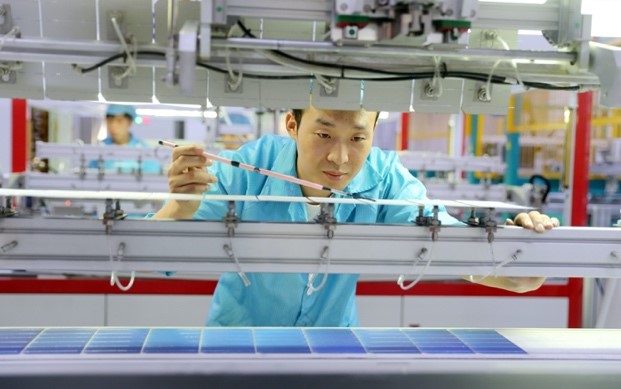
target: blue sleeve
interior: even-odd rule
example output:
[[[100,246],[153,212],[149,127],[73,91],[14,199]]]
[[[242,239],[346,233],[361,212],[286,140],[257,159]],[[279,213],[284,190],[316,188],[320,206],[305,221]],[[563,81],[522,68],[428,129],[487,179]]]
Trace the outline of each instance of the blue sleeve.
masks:
[[[428,200],[426,189],[423,184],[408,171],[400,162],[396,154],[392,153],[386,162],[389,166],[385,186],[385,192],[382,197],[386,199],[405,200]],[[418,215],[418,207],[414,206],[411,207],[383,206],[378,216],[379,222],[390,223],[412,223]],[[454,218],[446,211],[445,207],[441,206],[439,216],[442,225],[462,225],[463,223]],[[426,207],[423,215],[428,216],[432,215],[433,211],[433,207]]]

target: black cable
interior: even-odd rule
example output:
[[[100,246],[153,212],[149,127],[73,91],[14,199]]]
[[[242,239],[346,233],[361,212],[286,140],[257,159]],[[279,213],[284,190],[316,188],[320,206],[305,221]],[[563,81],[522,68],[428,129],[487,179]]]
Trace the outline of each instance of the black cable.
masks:
[[[580,86],[578,85],[564,86],[560,86],[551,84],[536,82],[528,82],[524,81],[523,83],[524,85],[532,88],[543,89],[552,90],[556,90],[575,91],[580,90]]]
[[[257,37],[241,22],[242,21],[238,19],[237,21],[237,25],[241,28],[244,33],[244,37],[248,37],[255,38]]]
[[[339,70],[341,75],[340,79],[377,81],[382,82],[428,79],[435,77],[435,72],[418,72],[411,73],[390,71],[351,65],[344,65],[325,63],[300,58],[278,50],[268,50],[276,54],[297,62],[308,65],[328,67]],[[490,78],[488,74],[458,71],[449,71],[445,62],[441,62],[440,78],[458,78],[484,82],[489,81],[494,84],[512,85],[506,77],[494,75]],[[267,75],[248,73],[244,73],[244,77],[251,79],[280,80],[305,79],[312,79],[315,75]],[[127,53],[118,53],[87,68],[82,68],[75,64],[71,65],[82,74],[88,73],[121,58],[127,62]],[[581,86],[559,86],[537,82],[523,82],[524,86],[541,89],[556,90],[579,90]],[[386,77],[378,78],[350,77],[344,75],[345,70],[358,71],[386,75]],[[197,66],[223,74],[228,74],[227,70],[200,61],[196,61]],[[150,50],[140,50],[135,53],[136,57],[146,55],[164,57],[166,53]],[[236,24],[243,30],[245,36],[257,38],[239,19]]]
[[[300,59],[296,57],[284,54],[294,60],[310,64],[324,66],[326,65],[343,70],[355,70],[387,75],[387,77],[380,78],[350,77],[339,77],[343,79],[354,80],[363,80],[384,82],[424,79],[432,78],[435,74],[434,72],[423,72],[415,73],[393,72],[354,66],[326,64]],[[481,73],[454,71],[449,71],[445,63],[442,63],[441,78],[457,78],[466,79],[483,82],[487,82],[488,75]],[[244,73],[244,77],[251,79],[280,80],[303,79],[311,79],[314,75],[265,75],[248,73]],[[75,64],[71,65],[75,68],[82,74],[86,74],[121,58],[126,61],[128,56],[124,53],[120,53],[114,55],[86,68],[82,68]],[[579,90],[580,86],[559,86],[536,82],[523,82],[524,86],[541,89],[556,90]],[[220,73],[225,74],[229,72],[224,69],[198,61],[195,65]],[[155,56],[164,57],[165,53],[157,51],[142,50],[135,53],[138,56]],[[512,83],[507,82],[505,77],[496,75],[491,77],[491,84],[512,85]]]
[[[383,79],[373,79],[373,81],[391,81],[408,80],[426,78],[431,78],[423,76],[424,73],[410,73],[394,72],[349,65],[342,65],[325,63],[299,58],[279,50],[269,50],[275,53],[295,61],[309,65],[320,66],[324,66],[341,70],[341,75],[346,70],[355,70],[373,73],[390,75],[394,77]],[[441,66],[441,78],[453,77],[486,82],[488,81],[489,75],[481,73],[463,72],[448,71],[446,63],[442,61]],[[572,91],[579,90],[580,86],[576,85],[568,86],[559,86],[551,84],[535,82],[523,82],[523,85],[532,88],[554,90],[565,90]],[[491,83],[497,84],[512,85],[512,83],[508,82],[506,77],[493,75],[491,78]],[[242,30],[245,37],[257,38],[238,18],[237,24]]]
[[[120,53],[114,55],[95,64],[91,66],[86,68],[82,68],[76,64],[72,64],[73,67],[81,73],[83,74],[91,72],[114,61],[118,59],[123,58],[124,62],[128,61],[127,60],[127,53]],[[161,56],[165,56],[165,53],[151,50],[140,50],[136,52],[136,56],[143,55]]]
[[[279,80],[302,79],[309,79],[313,77],[310,75],[265,75],[257,74],[243,73],[243,77],[251,79],[264,79]],[[220,73],[224,74],[228,74],[227,70],[203,62],[197,61],[196,64],[197,66]]]
[[[88,73],[97,69],[103,66],[120,58],[126,58],[126,54],[125,53],[121,53],[112,56],[87,68],[83,68],[79,67],[80,66],[76,64],[72,64],[72,67],[78,71],[83,74]]]

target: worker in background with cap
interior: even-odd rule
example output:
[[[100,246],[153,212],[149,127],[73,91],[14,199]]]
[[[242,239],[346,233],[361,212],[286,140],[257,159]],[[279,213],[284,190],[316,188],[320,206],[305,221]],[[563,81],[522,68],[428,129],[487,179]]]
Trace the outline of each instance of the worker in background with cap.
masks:
[[[107,107],[106,114],[106,124],[108,132],[108,136],[102,141],[103,144],[112,145],[118,145],[139,146],[146,147],[146,144],[142,141],[134,136],[130,131],[131,126],[136,117],[136,112],[134,107],[129,105],[124,105],[112,104]]]
[[[106,123],[108,135],[100,144],[109,145],[124,145],[132,147],[148,147],[148,145],[136,137],[129,131],[136,117],[136,111],[134,107],[130,105],[111,104],[107,107],[106,114]],[[104,170],[113,170],[119,173],[134,173],[138,168],[138,161],[129,161],[107,160],[104,164]],[[143,173],[161,173],[161,168],[160,164],[154,161],[143,161],[141,165]],[[88,167],[97,167],[98,161],[91,161]]]

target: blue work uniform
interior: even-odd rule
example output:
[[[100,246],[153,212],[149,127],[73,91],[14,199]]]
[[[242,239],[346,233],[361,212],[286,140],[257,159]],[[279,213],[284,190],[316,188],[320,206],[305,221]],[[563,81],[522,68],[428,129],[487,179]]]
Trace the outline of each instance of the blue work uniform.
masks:
[[[135,173],[138,169],[138,160],[104,160],[104,170],[122,173]],[[142,173],[153,174],[159,174],[161,171],[160,163],[153,161],[141,161]],[[124,146],[135,147],[150,147],[141,140],[135,137],[130,132],[130,141]],[[109,136],[98,144],[105,145],[115,145],[114,140]],[[98,161],[89,161],[89,168],[97,168],[98,164]]]
[[[350,274],[330,274],[323,288],[307,296],[308,274],[260,273],[247,273],[251,285],[246,288],[237,273],[223,273],[218,283],[207,322],[210,326],[359,326],[355,298],[355,289],[359,276]],[[344,190],[348,192],[371,198],[392,199],[426,199],[426,189],[399,161],[396,153],[373,148],[360,172],[356,175]],[[216,162],[209,169],[219,180],[210,190],[209,194],[293,196],[304,196],[299,185]],[[236,151],[225,151],[222,155],[230,159],[293,176],[297,176],[296,169],[297,145],[290,137],[264,136],[258,140],[244,145]],[[374,205],[357,206],[350,204],[336,204],[334,213],[337,222],[360,223],[410,223],[418,214],[418,208]],[[308,217],[305,205],[301,203],[269,202],[238,202],[236,211],[243,221],[306,222]],[[221,220],[226,211],[224,202],[208,202],[204,201],[194,215],[194,219],[207,220]],[[444,225],[460,223],[442,210],[439,216]],[[318,285],[324,275],[318,275],[313,284]]]

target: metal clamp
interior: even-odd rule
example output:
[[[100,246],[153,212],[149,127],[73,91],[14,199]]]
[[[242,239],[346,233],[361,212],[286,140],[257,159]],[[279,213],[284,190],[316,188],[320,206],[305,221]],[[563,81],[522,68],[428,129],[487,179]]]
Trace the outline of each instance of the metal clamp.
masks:
[[[0,218],[16,216],[17,212],[12,206],[13,202],[13,197],[9,196],[7,196],[5,201],[5,205],[3,206],[0,202]]]
[[[97,163],[97,167],[98,171],[97,176],[98,180],[101,181],[104,179],[105,171],[105,163],[103,157],[104,156],[100,154]]]
[[[136,179],[137,181],[141,181],[143,177],[142,160],[142,155],[139,155],[137,161],[138,165],[136,173]]]
[[[80,180],[84,180],[86,177],[87,167],[86,158],[83,152],[80,155],[79,175]]]
[[[226,214],[223,219],[223,223],[224,223],[227,229],[227,234],[229,238],[234,237],[235,233],[235,229],[239,223],[239,219],[236,213],[235,208],[235,201],[228,201],[228,210]]]
[[[120,200],[115,200],[115,207],[113,208],[113,199],[106,199],[106,206],[105,211],[103,215],[103,222],[105,229],[106,235],[111,233],[112,226],[116,220],[122,220],[126,218],[127,214],[126,215],[120,206]]]
[[[223,223],[224,223],[227,229],[227,234],[229,243],[223,245],[223,249],[229,258],[229,259],[233,260],[237,268],[237,273],[246,288],[251,285],[251,282],[246,275],[242,268],[234,249],[233,242],[233,238],[235,235],[235,230],[239,222],[239,219],[236,213],[235,208],[235,201],[228,201],[228,210],[226,214],[223,219]]]
[[[15,240],[1,246],[0,247],[0,254],[3,254],[9,251],[14,248],[18,245],[18,242]]]
[[[320,207],[320,212],[315,221],[323,225],[326,231],[327,238],[331,240],[334,236],[334,232],[336,228],[336,219],[334,216],[334,203],[322,203]]]
[[[424,205],[420,205],[418,215],[415,219],[415,223],[419,226],[429,227],[431,234],[432,241],[436,241],[438,237],[438,234],[441,229],[441,222],[439,219],[439,205],[434,205],[433,207],[432,216],[424,216]]]
[[[494,208],[490,208],[485,216],[481,217],[476,217],[474,208],[472,208],[470,215],[466,223],[471,226],[478,227],[484,227],[487,234],[487,239],[490,244],[494,241],[494,235],[497,230],[497,223],[495,219],[495,212],[496,212]]]

